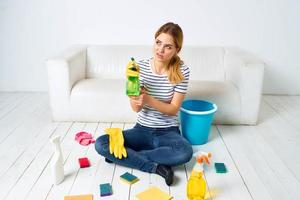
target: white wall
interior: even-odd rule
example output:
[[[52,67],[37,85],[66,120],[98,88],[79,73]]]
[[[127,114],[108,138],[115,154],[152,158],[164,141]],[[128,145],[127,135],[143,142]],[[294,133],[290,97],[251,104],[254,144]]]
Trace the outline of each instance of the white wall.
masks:
[[[180,24],[185,34],[185,45],[194,45],[237,46],[253,53],[265,61],[268,65],[266,69],[264,87],[264,93],[289,94],[300,94],[300,55],[299,50],[300,42],[299,38],[300,32],[300,3],[296,0],[205,0],[130,0],[126,1],[118,0],[18,0],[0,0],[0,90],[9,91],[23,90],[38,91],[47,91],[47,77],[44,60],[48,57],[75,43],[94,44],[152,44],[154,33],[159,26],[168,21],[173,21]]]

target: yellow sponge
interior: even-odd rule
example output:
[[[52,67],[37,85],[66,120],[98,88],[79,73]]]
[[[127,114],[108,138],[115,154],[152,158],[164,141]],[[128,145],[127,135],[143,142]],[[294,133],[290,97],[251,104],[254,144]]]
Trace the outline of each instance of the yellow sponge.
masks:
[[[66,196],[65,195],[64,200],[93,200],[93,195],[92,194],[88,194],[86,195],[80,195],[70,196]]]
[[[150,187],[150,188],[136,195],[136,198],[139,200],[155,200],[153,199],[158,200],[170,200],[174,197],[171,196],[167,193],[163,191],[156,187]]]

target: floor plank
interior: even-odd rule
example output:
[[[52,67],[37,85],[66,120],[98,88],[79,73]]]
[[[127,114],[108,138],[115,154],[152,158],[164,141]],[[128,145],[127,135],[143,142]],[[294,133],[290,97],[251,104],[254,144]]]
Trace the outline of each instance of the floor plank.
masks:
[[[65,178],[64,180],[61,184],[57,185],[53,185],[52,183],[52,186],[46,198],[48,200],[55,200],[60,199],[69,193],[70,190],[77,175],[79,168],[77,159],[77,155],[79,155],[83,153],[80,149],[76,148],[76,144],[74,140],[75,134],[83,130],[86,125],[85,123],[79,123],[75,122],[77,123],[73,123],[71,128],[68,132],[63,141],[61,145],[62,150],[64,157],[64,166]],[[51,178],[51,173],[50,176]]]
[[[45,110],[45,104],[48,100],[47,95],[39,93],[35,93],[31,94],[28,94],[21,103],[14,107],[13,111],[9,112],[5,116],[1,118],[0,123],[0,149],[6,141],[9,136],[15,132],[15,130],[27,122],[33,120],[31,119],[37,112],[41,112],[39,110],[43,108],[43,106]]]
[[[39,176],[35,181],[30,190],[26,195],[24,199],[32,200],[33,199],[39,199],[44,200],[53,186],[53,182],[52,178],[51,169],[49,164],[53,154],[53,148],[51,143],[50,143],[48,139],[44,149],[40,152],[41,156],[47,158],[48,160],[47,164],[44,167]],[[57,135],[61,137],[61,144],[63,144],[64,139],[66,135],[70,130],[72,126],[72,122],[63,122],[58,125],[58,126],[52,136]],[[64,152],[63,153],[65,156]]]
[[[99,155],[96,151],[91,148],[89,154],[90,152],[90,156],[92,165],[88,170],[92,170],[93,179],[91,181],[89,187],[89,192],[93,194],[96,199],[101,197],[100,196],[100,192],[99,185],[105,183],[110,183],[111,185],[113,177],[115,168],[115,164],[106,163],[103,157]],[[107,128],[111,127],[111,123],[100,123],[98,127],[98,129],[95,135],[95,139],[104,134],[105,134],[104,130]],[[106,199],[108,198],[103,198]]]
[[[129,197],[130,185],[122,182],[120,180],[120,176],[125,173],[127,172],[132,173],[132,169],[127,167],[119,166],[121,165],[116,165],[115,167],[114,176],[112,182],[112,188],[118,188],[114,190],[113,200],[114,199],[127,200]],[[112,123],[112,127],[124,129],[124,125],[126,124],[120,123]]]
[[[29,122],[18,128],[11,134],[5,143],[1,144],[0,149],[1,154],[1,159],[7,160],[7,165],[1,165],[0,170],[1,168],[0,186],[3,190],[0,190],[0,199],[6,198],[20,179],[31,164],[40,148],[42,147],[41,143],[32,143],[32,139],[35,137],[38,137],[39,133],[44,131],[48,134],[51,133],[51,129],[55,128],[55,124],[50,122],[45,113],[44,109],[40,109],[31,117]]]
[[[264,123],[259,124],[257,127],[260,131],[260,133],[264,138],[272,147],[279,157],[285,162],[287,166],[297,179],[299,183],[300,179],[300,158],[297,153],[300,152],[300,145],[299,147],[300,140],[299,136],[300,132],[293,126],[284,119],[281,114],[279,114],[271,107],[267,105],[261,107],[263,111],[262,118],[265,118]]]
[[[94,145],[92,144],[87,146],[83,146],[78,143],[77,142],[76,147],[80,152],[79,154],[77,153],[75,154],[75,158],[73,163],[72,164],[77,166],[78,167],[78,159],[81,158],[86,157],[90,160],[91,167],[85,168],[78,168],[78,169],[75,179],[70,189],[69,190],[68,194],[73,195],[83,194],[87,194],[90,193],[90,188],[89,184],[91,181],[93,177],[95,168],[95,164],[92,161],[90,155],[94,150]],[[89,123],[81,130],[90,133],[94,136],[98,130],[98,123]]]
[[[95,200],[100,198],[99,183],[111,183],[113,188],[113,195],[101,199],[133,200],[137,194],[151,186],[156,186],[173,196],[175,200],[186,200],[186,184],[195,163],[195,158],[186,164],[175,168],[175,181],[173,186],[168,187],[160,176],[113,164],[106,163],[103,158],[94,149],[94,145],[84,146],[79,145],[74,139],[76,132],[83,131],[92,133],[95,139],[104,133],[104,129],[110,127],[119,127],[125,129],[132,127],[133,123],[90,123],[64,122],[56,123],[51,121],[50,111],[47,93],[32,93],[24,92],[18,93],[0,92],[0,159],[5,161],[6,165],[0,165],[0,199],[6,200],[21,199],[58,200],[69,194],[72,195],[92,193]],[[259,124],[255,126],[212,126],[208,143],[204,145],[193,145],[194,152],[200,151],[210,151],[213,155],[211,165],[204,168],[205,176],[208,188],[206,199],[216,200],[225,199],[247,199],[251,200],[280,199],[296,200],[300,199],[300,171],[300,157],[298,156],[300,139],[300,96],[280,96],[264,95],[260,112]],[[53,154],[53,150],[49,138],[55,135],[60,135],[64,159],[65,179],[60,185],[53,185],[50,163]],[[131,172],[141,180],[130,186],[120,181],[120,175],[126,172]],[[225,174],[217,174],[213,166],[214,162],[224,162],[229,171]],[[88,157],[91,163],[89,168],[79,168],[78,157]]]
[[[6,161],[6,165],[0,165],[0,180],[8,170],[14,165],[15,165],[18,160],[23,157],[26,150],[32,146],[32,140],[39,137],[39,136],[43,130],[49,127],[52,127],[56,125],[56,123],[52,123],[49,119],[50,119],[50,114],[44,109],[39,109],[38,111],[33,113],[23,124],[15,129],[9,134],[4,143],[0,145],[0,159]]]
[[[22,103],[27,95],[25,94],[27,93],[8,93],[0,97],[0,119],[4,118],[5,116],[11,112]]]
[[[205,176],[209,190],[207,195],[212,199],[252,199],[251,195],[248,190],[247,186],[245,185],[243,177],[242,177],[233,157],[232,153],[228,147],[225,143],[222,135],[220,135],[220,127],[212,126],[210,134],[208,143],[201,145],[194,146],[194,151],[198,150],[212,153],[211,164],[209,165],[204,165],[204,170]],[[227,168],[228,172],[223,174],[219,174],[215,172],[214,163],[219,162],[225,163]],[[233,142],[230,146],[235,145],[233,140]],[[232,135],[237,133],[231,133],[230,137]],[[226,135],[225,138],[229,139]],[[239,156],[238,152],[235,153]]]

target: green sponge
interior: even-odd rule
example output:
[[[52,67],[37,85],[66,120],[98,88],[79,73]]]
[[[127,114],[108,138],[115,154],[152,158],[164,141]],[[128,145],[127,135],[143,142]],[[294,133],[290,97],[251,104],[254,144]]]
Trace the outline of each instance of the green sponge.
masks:
[[[132,184],[138,181],[139,179],[135,176],[127,172],[125,173],[124,174],[120,176],[121,180],[131,185]]]
[[[226,167],[224,163],[217,163],[213,164],[215,165],[216,172],[219,173],[226,173],[227,171]]]

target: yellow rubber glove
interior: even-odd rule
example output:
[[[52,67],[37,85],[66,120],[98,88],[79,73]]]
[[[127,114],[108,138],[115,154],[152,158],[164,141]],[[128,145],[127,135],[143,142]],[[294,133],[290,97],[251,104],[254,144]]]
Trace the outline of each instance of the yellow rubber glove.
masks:
[[[109,142],[110,154],[114,154],[115,157],[121,159],[122,159],[122,155],[124,157],[127,157],[127,153],[125,148],[124,145],[124,139],[122,131],[120,128],[108,128],[104,130],[109,136]]]
[[[138,77],[139,75],[140,69],[138,65],[137,66],[136,62],[131,60],[127,65],[126,69],[126,73],[127,79],[129,76]]]

